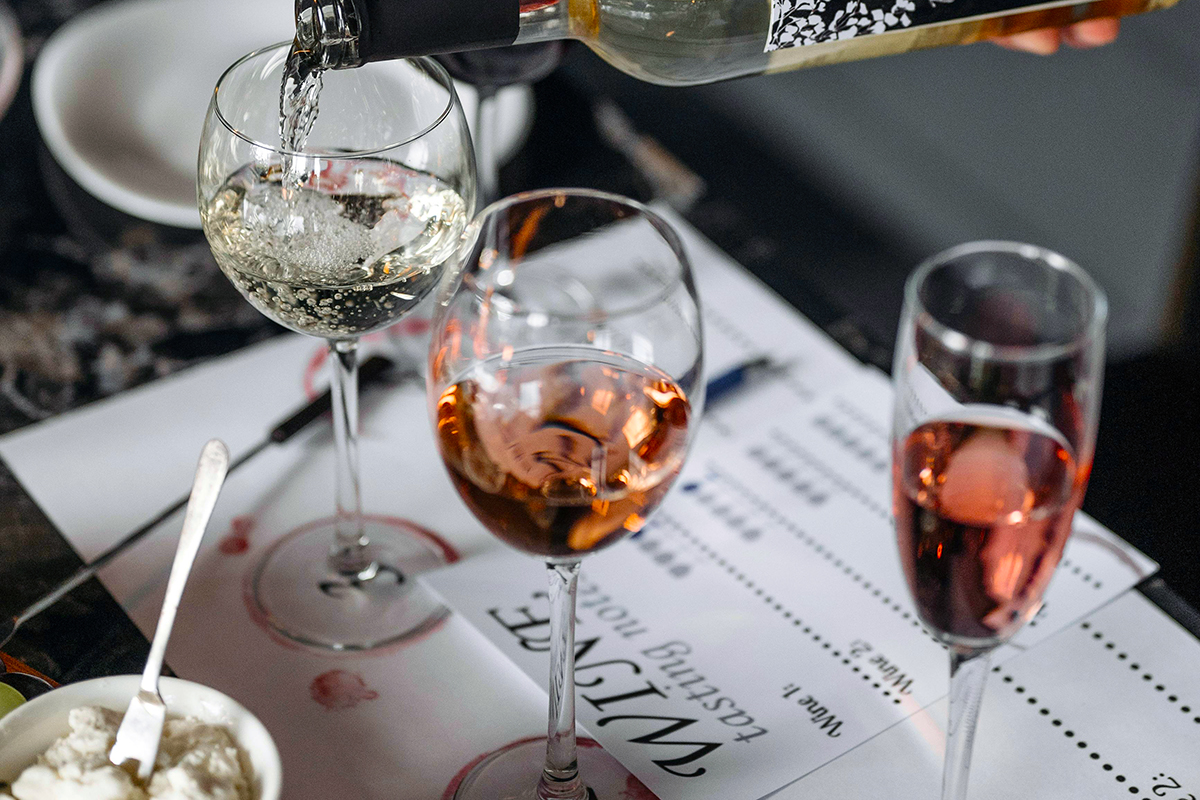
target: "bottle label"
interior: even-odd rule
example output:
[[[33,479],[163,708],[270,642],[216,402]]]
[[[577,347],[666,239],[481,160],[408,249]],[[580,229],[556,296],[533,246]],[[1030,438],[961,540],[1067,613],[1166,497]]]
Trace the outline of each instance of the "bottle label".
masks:
[[[765,50],[769,51],[847,39],[890,31],[947,22],[972,17],[989,16],[1037,4],[1024,0],[773,0],[770,27]]]

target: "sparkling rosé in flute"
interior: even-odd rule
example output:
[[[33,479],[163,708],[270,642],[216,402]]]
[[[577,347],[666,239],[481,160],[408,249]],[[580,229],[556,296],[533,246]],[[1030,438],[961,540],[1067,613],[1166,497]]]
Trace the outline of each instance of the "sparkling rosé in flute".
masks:
[[[947,642],[975,645],[1007,639],[1035,613],[1067,541],[1079,496],[1079,472],[1069,445],[1048,426],[1022,426],[1003,416],[998,420],[934,421],[920,426],[898,445],[894,460],[894,510],[902,564],[921,618]]]

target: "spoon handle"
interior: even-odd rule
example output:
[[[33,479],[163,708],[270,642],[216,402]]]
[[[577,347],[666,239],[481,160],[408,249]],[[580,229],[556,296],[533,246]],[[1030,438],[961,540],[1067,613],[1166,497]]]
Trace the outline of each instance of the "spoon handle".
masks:
[[[209,441],[202,450],[187,508],[175,557],[168,581],[160,615],[141,682],[141,689],[158,695],[158,683],[169,638],[188,577],[229,466],[229,452],[224,443],[215,439]]]

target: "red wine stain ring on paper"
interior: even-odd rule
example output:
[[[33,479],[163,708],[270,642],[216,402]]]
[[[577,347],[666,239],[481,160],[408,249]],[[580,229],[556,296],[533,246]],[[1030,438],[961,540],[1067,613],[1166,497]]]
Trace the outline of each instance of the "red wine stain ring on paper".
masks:
[[[333,651],[309,647],[280,635],[272,626],[255,601],[253,583],[257,566],[252,566],[243,578],[242,595],[244,605],[252,621],[269,636],[274,643],[289,650],[321,654],[340,659],[352,657],[372,657],[391,654],[413,643],[422,641],[442,628],[449,614],[445,614],[424,629],[389,645],[356,652]],[[363,519],[374,523],[393,527],[416,535],[426,540],[440,552],[445,563],[454,564],[462,557],[455,548],[438,534],[407,519],[383,515],[363,514]],[[325,517],[308,522],[288,532],[271,546],[288,538],[301,535],[314,528],[331,525],[335,517]]]
[[[546,737],[528,737],[514,741],[495,750],[483,753],[464,766],[454,777],[442,795],[442,800],[452,800],[466,777],[477,767],[485,761],[514,749],[533,742],[546,741]],[[604,798],[604,800],[659,800],[640,780],[631,774],[627,779],[625,788],[617,798]],[[582,749],[601,748],[600,744],[593,739],[580,737],[577,741],[577,748]]]
[[[229,533],[219,540],[218,549],[222,554],[231,556],[242,555],[249,551],[250,545],[249,538],[256,524],[255,518],[251,515],[240,515],[232,519]]]
[[[378,693],[368,687],[361,675],[338,669],[319,674],[311,683],[309,688],[311,699],[328,710],[339,710],[352,708],[365,701],[375,700],[379,697]]]

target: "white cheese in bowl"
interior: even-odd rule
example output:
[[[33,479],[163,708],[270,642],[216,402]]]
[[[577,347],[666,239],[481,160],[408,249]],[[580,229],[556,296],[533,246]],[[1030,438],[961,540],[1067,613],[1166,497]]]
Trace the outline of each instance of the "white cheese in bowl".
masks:
[[[108,759],[121,719],[121,713],[91,706],[72,709],[69,713],[70,734],[55,741],[36,763],[24,770],[0,800],[251,800],[248,761],[226,728],[191,718],[168,717],[150,783],[145,787],[139,786],[129,773],[111,764]]]

